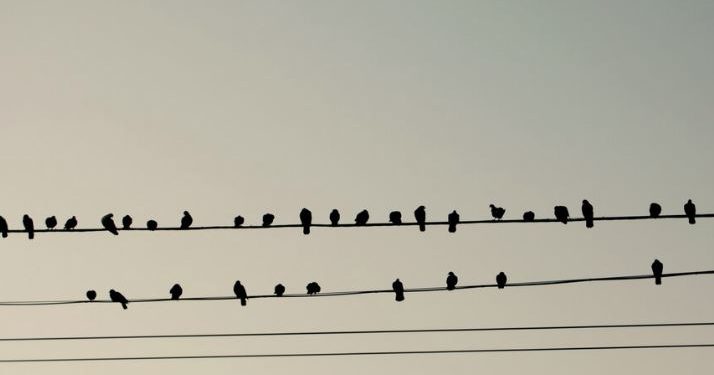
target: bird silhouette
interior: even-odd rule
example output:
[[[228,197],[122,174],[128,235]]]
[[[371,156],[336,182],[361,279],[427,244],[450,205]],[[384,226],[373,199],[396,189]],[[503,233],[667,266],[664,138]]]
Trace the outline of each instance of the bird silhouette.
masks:
[[[64,230],[71,230],[75,229],[78,224],[78,222],[75,216],[73,216],[67,220],[64,226]]]
[[[329,217],[330,221],[332,226],[337,226],[339,222],[340,218],[340,214],[338,210],[337,209],[333,209],[330,214]]]
[[[319,293],[321,290],[321,288],[317,282],[311,282],[306,285],[307,294],[309,295],[313,295]]]
[[[273,214],[267,213],[263,215],[262,220],[262,226],[265,227],[269,227],[273,222],[275,217]]]
[[[113,215],[114,214],[110,213],[102,217],[101,222],[101,223],[106,230],[115,235],[119,234],[116,226],[113,219]]]
[[[23,217],[23,225],[28,234],[28,238],[31,239],[35,238],[34,237],[34,224],[32,219],[29,215],[25,214]]]
[[[3,238],[7,238],[8,234],[8,230],[9,230],[7,221],[3,218],[5,217],[0,216],[0,232]]]
[[[112,288],[109,292],[110,300],[113,302],[119,303],[122,305],[123,309],[128,309],[127,305],[129,302],[121,293],[116,291]]]
[[[567,223],[569,217],[569,213],[567,207],[563,206],[555,206],[554,209],[554,214],[556,218],[557,219],[564,224],[568,224]]]
[[[489,206],[491,210],[492,217],[496,220],[501,220],[503,217],[505,213],[505,209],[501,207],[497,207],[493,204],[490,204]]]
[[[496,279],[497,285],[499,289],[503,289],[505,286],[507,281],[507,277],[505,273],[504,272],[500,272],[496,277]]]
[[[696,214],[696,207],[694,203],[693,203],[691,199],[690,198],[684,206],[684,211],[689,220],[689,224],[695,224],[696,222],[695,216]]]
[[[189,228],[193,222],[193,218],[192,217],[189,213],[188,211],[184,211],[183,214],[181,221],[180,229],[184,230]]]
[[[367,224],[369,218],[369,214],[367,210],[365,209],[358,213],[355,218],[355,225],[359,226],[363,226]]]
[[[158,228],[158,224],[157,221],[153,220],[148,220],[146,224],[148,230],[150,231],[154,231]]]
[[[311,211],[305,208],[303,208],[300,213],[299,215],[301,223],[303,227],[303,234],[306,235],[310,234],[310,227],[312,223],[312,215]]]
[[[122,219],[122,228],[126,230],[126,229],[130,229],[131,225],[132,225],[133,221],[132,217],[129,215],[125,215]]]
[[[171,298],[173,300],[179,300],[180,296],[182,295],[183,291],[182,287],[177,283],[175,284],[174,284],[170,290]]]
[[[397,211],[391,211],[389,215],[389,220],[392,224],[397,225],[401,225],[402,223],[402,221],[401,216],[402,218],[401,212]]]
[[[535,220],[535,216],[534,212],[530,211],[526,211],[523,215],[523,221],[528,222],[532,222]]]
[[[274,289],[274,294],[279,297],[283,296],[283,295],[285,292],[285,286],[284,286],[281,284],[277,284]]]
[[[89,301],[93,301],[96,299],[97,295],[96,291],[92,290],[88,290],[86,293],[86,296]]]
[[[651,203],[649,208],[649,212],[651,217],[655,218],[659,217],[662,211],[662,207],[657,203]]]
[[[421,205],[423,206],[419,206],[414,212],[414,215],[416,220],[419,225],[419,231],[424,232],[426,228],[426,217],[425,206]]]
[[[663,269],[663,264],[657,259],[655,259],[651,266],[655,280],[656,285],[660,285],[661,284],[661,280]]]
[[[397,302],[401,302],[405,299],[404,294],[404,288],[402,283],[398,278],[392,283],[392,288],[395,293],[395,299]]]
[[[58,223],[56,217],[54,216],[50,216],[45,219],[45,224],[48,230],[51,230],[55,228]]]
[[[460,217],[458,213],[454,210],[453,212],[448,215],[448,230],[451,234],[456,232],[456,227],[460,220]]]
[[[236,298],[240,299],[242,307],[247,305],[247,299],[248,297],[246,291],[244,287],[240,282],[241,281],[237,280],[234,285],[233,290],[236,296]]]
[[[454,290],[458,282],[458,278],[453,272],[449,272],[447,278],[446,277],[447,290]]]
[[[594,209],[592,205],[587,201],[589,200],[583,200],[582,203],[582,213],[586,223],[586,227],[591,229],[594,225],[593,216],[594,218]]]
[[[239,227],[243,225],[245,221],[245,219],[241,216],[239,215],[234,218],[234,227]]]

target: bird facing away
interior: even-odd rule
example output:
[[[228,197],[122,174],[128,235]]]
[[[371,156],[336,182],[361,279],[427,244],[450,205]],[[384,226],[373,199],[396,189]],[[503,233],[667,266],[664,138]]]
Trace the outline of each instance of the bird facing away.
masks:
[[[583,200],[582,203],[582,213],[586,223],[586,227],[591,229],[594,225],[593,216],[594,218],[594,209],[592,205],[587,201],[589,200]]]
[[[148,220],[146,224],[148,230],[153,231],[155,231],[158,227],[158,223],[154,220]]]
[[[448,215],[448,230],[451,234],[456,232],[456,227],[460,220],[460,217],[458,213],[454,210],[453,212]]]
[[[661,284],[661,280],[663,269],[663,265],[659,260],[655,259],[651,266],[655,280],[656,285],[660,285]]]
[[[651,203],[649,208],[649,212],[651,217],[655,218],[659,217],[662,211],[662,207],[657,203]]]
[[[281,284],[277,284],[274,289],[274,294],[279,297],[283,296],[283,293],[284,295],[286,289],[284,288],[286,287]]]
[[[458,278],[453,272],[449,272],[447,278],[446,277],[447,290],[454,290],[458,282]]]
[[[245,221],[245,219],[241,216],[239,215],[234,218],[234,227],[239,227],[243,225]]]
[[[132,217],[129,215],[124,215],[122,219],[122,228],[125,229],[130,229],[131,225],[132,225],[133,221]]]
[[[29,215],[25,214],[23,217],[23,225],[25,229],[28,233],[28,238],[33,240],[34,236],[34,224],[32,219]]]
[[[359,226],[363,226],[366,225],[369,219],[369,215],[368,210],[364,209],[357,214],[355,218],[355,225]]]
[[[64,229],[67,230],[71,230],[75,229],[78,224],[78,222],[75,216],[73,216],[67,220],[64,226]]]
[[[299,216],[301,223],[303,227],[303,234],[306,235],[310,234],[310,227],[312,223],[312,215],[311,211],[305,208],[303,208],[300,213]]]
[[[86,293],[86,296],[89,301],[93,301],[96,299],[97,295],[96,291],[92,290],[88,290]]]
[[[106,230],[115,235],[118,235],[118,231],[113,219],[113,215],[114,214],[110,213],[102,217],[101,222],[101,223]]]
[[[189,228],[192,224],[193,223],[193,219],[191,215],[190,215],[188,211],[184,211],[183,214],[181,221],[180,229],[184,230]]]
[[[51,216],[45,219],[45,224],[48,230],[51,230],[55,228],[58,222],[55,216]]]
[[[317,282],[311,282],[306,285],[307,294],[309,295],[313,295],[319,293],[321,290],[321,288]]]
[[[507,277],[505,273],[504,272],[500,272],[496,277],[496,279],[497,285],[499,289],[503,289],[505,286],[507,281]]]
[[[554,214],[556,218],[557,219],[564,224],[567,224],[567,221],[569,217],[569,213],[567,207],[563,206],[555,206],[554,209]]]
[[[242,307],[247,305],[247,295],[246,291],[244,287],[240,282],[241,281],[237,280],[234,285],[233,290],[236,296],[236,298],[240,299]]]
[[[180,296],[182,295],[183,291],[182,287],[177,283],[175,284],[174,284],[170,290],[171,298],[173,300],[179,300]]]
[[[687,216],[689,220],[689,224],[695,224],[696,222],[695,216],[696,214],[696,209],[695,205],[692,201],[690,198],[684,206],[684,211]]]
[[[402,217],[401,212],[397,211],[391,211],[389,215],[389,220],[392,224],[397,225],[401,225],[402,223]]]
[[[262,226],[265,227],[269,227],[273,222],[275,218],[275,217],[273,214],[267,213],[263,215],[262,220]]]
[[[339,222],[340,218],[340,214],[338,210],[337,209],[333,209],[330,214],[329,217],[330,221],[332,226],[337,226]]]
[[[497,207],[493,204],[490,204],[489,206],[491,210],[492,217],[496,220],[501,220],[503,217],[505,213],[505,209],[501,207]]]
[[[128,309],[127,305],[129,302],[121,293],[116,291],[112,288],[109,292],[110,300],[113,302],[119,303],[122,305],[123,309]]]
[[[4,218],[5,217],[0,216],[0,233],[1,233],[3,238],[7,238],[8,234],[8,230],[9,230],[7,222]]]
[[[402,283],[398,278],[392,283],[392,288],[395,293],[395,300],[398,302],[404,301],[404,288]]]
[[[421,205],[423,206],[419,206],[414,212],[414,215],[416,220],[419,225],[419,231],[424,232],[426,228],[426,217],[425,206]]]
[[[532,222],[535,220],[535,216],[534,212],[530,211],[526,211],[523,215],[523,221],[528,222]]]

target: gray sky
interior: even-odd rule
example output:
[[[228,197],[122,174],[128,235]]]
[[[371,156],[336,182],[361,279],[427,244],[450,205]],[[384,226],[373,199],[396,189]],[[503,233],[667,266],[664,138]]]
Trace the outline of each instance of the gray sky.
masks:
[[[683,202],[692,197],[701,212],[712,212],[714,57],[714,3],[705,1],[545,1],[541,2],[333,1],[290,2],[84,1],[46,2],[0,0],[0,159],[3,163],[2,214],[16,228],[28,212],[40,227],[46,215],[77,216],[80,227],[95,227],[104,213],[132,214],[139,225],[152,217],[162,225],[178,225],[182,210],[190,210],[197,225],[230,224],[237,213],[255,225],[266,211],[277,215],[276,223],[294,223],[302,206],[312,209],[316,222],[326,222],[330,209],[339,207],[346,221],[366,207],[374,221],[385,221],[390,210],[402,210],[406,219],[422,203],[431,219],[443,219],[455,208],[464,220],[488,218],[490,202],[505,207],[508,219],[533,209],[538,217],[551,216],[554,204],[565,204],[577,216],[582,198],[590,199],[599,215],[646,214],[649,202],[660,201],[666,213],[681,213]],[[167,296],[172,283],[182,282],[185,296],[230,295],[234,280],[241,279],[250,293],[269,293],[278,281],[300,293],[308,281],[318,281],[324,290],[388,288],[397,276],[409,287],[440,285],[449,270],[458,273],[461,283],[488,283],[502,270],[514,281],[647,273],[654,257],[663,261],[666,272],[713,268],[711,221],[702,218],[694,227],[683,221],[597,223],[591,231],[578,224],[463,226],[453,235],[440,226],[421,234],[414,227],[340,230],[316,229],[307,237],[298,230],[169,232],[107,234],[39,235],[33,242],[18,234],[1,241],[0,300],[83,298],[85,290],[95,288],[103,299],[111,287],[132,298]],[[712,320],[714,277],[665,280],[661,287],[643,282],[412,294],[400,305],[389,295],[330,298],[250,301],[246,309],[236,302],[133,304],[126,312],[113,305],[0,308],[1,336],[149,334],[612,323]],[[653,351],[446,355],[394,357],[220,360],[0,365],[3,374],[51,374],[152,372],[232,374],[238,371],[260,373],[361,374],[367,372],[472,374],[476,371],[525,372],[535,374],[688,373],[713,371],[709,348]],[[712,342],[712,328],[617,331],[477,333],[354,337],[219,339],[51,343],[0,343],[2,358],[248,353]]]

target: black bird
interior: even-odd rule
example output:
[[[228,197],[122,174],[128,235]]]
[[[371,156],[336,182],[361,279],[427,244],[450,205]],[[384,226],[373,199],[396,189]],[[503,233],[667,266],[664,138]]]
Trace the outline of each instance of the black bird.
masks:
[[[569,213],[567,207],[563,206],[555,206],[554,209],[554,214],[556,218],[557,219],[564,224],[567,224],[567,221],[569,217]]]
[[[132,225],[133,221],[132,217],[129,215],[124,215],[122,219],[122,225],[123,229],[130,229],[131,225]]]
[[[301,211],[299,216],[300,218],[301,223],[303,227],[303,234],[306,235],[310,234],[310,228],[312,221],[312,215],[311,211],[305,208],[304,207]]]
[[[317,282],[311,282],[306,285],[307,294],[309,295],[313,295],[319,293],[321,290],[321,288]]]
[[[33,240],[34,236],[34,224],[32,219],[29,215],[25,214],[23,217],[23,225],[25,229],[28,233],[28,238]]]
[[[184,215],[181,220],[181,224],[180,229],[188,229],[191,225],[193,223],[193,219],[189,213],[188,211],[184,211],[183,214]]]
[[[454,210],[453,212],[448,215],[448,230],[451,234],[456,232],[456,227],[460,220],[460,217],[458,213]]]
[[[489,206],[491,210],[492,217],[496,220],[501,220],[503,217],[505,213],[505,209],[501,207],[497,207],[493,204],[490,204]]]
[[[241,216],[239,215],[234,218],[234,227],[239,227],[243,225],[245,221],[245,219]]]
[[[355,220],[355,224],[358,226],[363,226],[367,224],[369,218],[369,214],[367,210],[365,210],[367,209],[363,210],[357,214]]]
[[[395,293],[395,299],[398,303],[404,300],[404,288],[402,283],[398,278],[393,282],[392,286],[393,290]]]
[[[499,289],[503,289],[505,286],[507,281],[507,277],[505,273],[504,272],[500,272],[496,277],[497,285]]]
[[[447,290],[454,290],[458,282],[458,278],[453,272],[449,272],[447,278],[446,277]]]
[[[587,229],[588,228],[592,228],[594,225],[593,216],[594,218],[594,209],[592,205],[587,201],[589,200],[583,200],[582,203],[582,210],[583,216],[585,220]]]
[[[656,285],[660,285],[661,284],[661,280],[663,269],[663,265],[659,260],[655,259],[651,266],[655,280]]]
[[[55,228],[58,222],[55,216],[51,216],[45,219],[45,224],[48,230],[51,230]]]
[[[247,305],[247,299],[248,297],[246,291],[244,287],[240,282],[241,281],[237,280],[234,285],[233,290],[236,296],[236,298],[240,299],[242,307]]]
[[[391,211],[389,215],[389,220],[392,224],[397,225],[401,225],[402,223],[402,221],[401,216],[402,218],[401,212],[397,211]]]
[[[78,224],[78,222],[75,216],[73,216],[67,220],[64,226],[64,230],[71,230],[75,229]]]
[[[122,305],[123,309],[128,309],[127,304],[130,302],[119,292],[118,292],[113,289],[109,290],[109,295],[112,302],[120,303]]]
[[[279,297],[283,296],[283,295],[285,292],[285,287],[281,284],[277,284],[274,289],[274,294]]]
[[[535,220],[535,216],[534,212],[530,211],[526,211],[523,215],[523,221],[528,222],[532,222]]]
[[[3,238],[7,238],[8,234],[8,230],[9,230],[7,222],[1,215],[0,217],[0,233],[1,233]]]
[[[659,217],[662,211],[662,207],[657,203],[651,203],[649,208],[649,212],[651,217],[655,218]]]
[[[689,220],[689,224],[695,224],[696,222],[695,216],[696,214],[696,209],[695,205],[690,198],[687,203],[684,206],[684,211],[687,216]]]
[[[158,227],[158,223],[154,220],[148,220],[146,224],[148,230],[153,231],[155,231]]]
[[[262,220],[262,226],[265,227],[269,227],[273,222],[275,218],[275,217],[273,214],[267,213],[263,215]]]
[[[95,300],[97,295],[96,291],[92,290],[88,290],[86,293],[86,296],[89,301],[93,301]]]
[[[101,222],[104,228],[111,233],[115,235],[119,234],[116,226],[113,219],[113,215],[114,214],[110,213],[102,217]]]
[[[339,222],[340,218],[340,214],[338,210],[337,209],[333,209],[330,214],[329,217],[330,221],[332,226],[337,226]]]
[[[182,295],[183,291],[182,287],[177,283],[175,284],[174,284],[170,290],[171,298],[173,300],[179,300],[180,296]]]
[[[419,231],[424,232],[426,228],[426,217],[425,206],[421,205],[423,206],[419,206],[414,212],[414,215],[416,220],[419,225]]]

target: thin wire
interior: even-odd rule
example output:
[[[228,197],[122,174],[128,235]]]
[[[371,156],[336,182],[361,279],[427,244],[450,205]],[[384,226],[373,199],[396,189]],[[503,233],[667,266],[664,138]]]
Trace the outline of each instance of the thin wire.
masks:
[[[627,275],[623,276],[616,276],[552,280],[509,283],[505,288],[535,286],[542,286],[594,282],[619,281],[650,279],[655,277],[652,275]],[[309,295],[305,294],[285,294],[279,297],[273,294],[249,295],[247,299],[274,298],[306,298],[327,297],[346,296],[372,294],[394,293],[393,289],[377,289],[375,290],[362,290],[329,292]],[[49,306],[58,305],[83,304],[116,303],[109,300],[97,300],[93,301],[83,300],[39,300],[35,301],[0,301],[0,306]],[[235,296],[212,296],[207,297],[190,297],[173,300],[169,298],[158,298],[130,299],[130,303],[180,302],[197,301],[213,301],[236,300]],[[714,270],[704,270],[662,274],[661,278],[693,276],[698,275],[714,275]],[[446,288],[442,286],[432,287],[405,289],[404,293],[439,292],[448,292]],[[456,290],[495,288],[498,284],[475,284],[471,285],[455,286]]]

